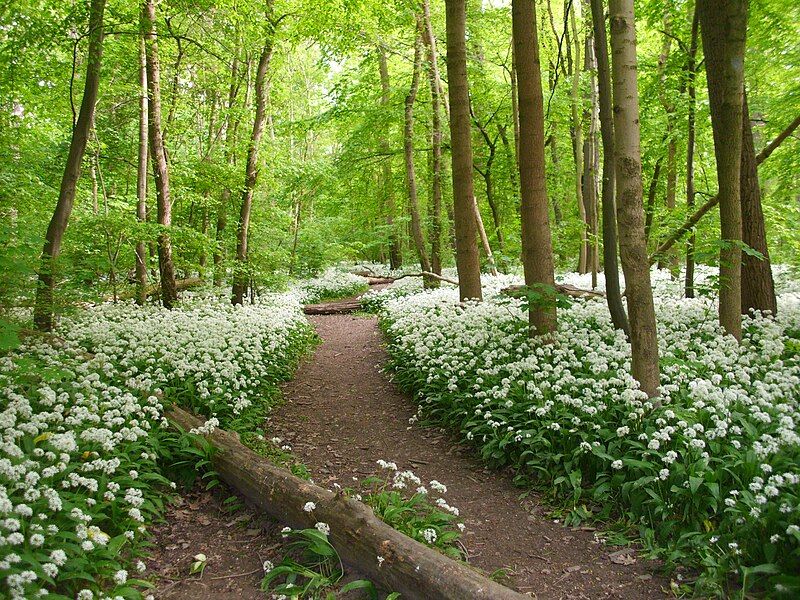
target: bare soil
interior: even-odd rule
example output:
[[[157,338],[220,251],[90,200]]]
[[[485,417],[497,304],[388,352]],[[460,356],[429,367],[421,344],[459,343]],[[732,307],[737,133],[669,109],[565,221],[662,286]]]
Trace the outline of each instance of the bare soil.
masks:
[[[656,564],[637,555],[636,550],[607,547],[596,539],[592,528],[566,528],[548,517],[548,509],[536,497],[513,485],[510,474],[487,470],[475,457],[475,449],[462,447],[445,431],[408,424],[417,407],[381,370],[387,359],[375,318],[347,315],[309,317],[323,340],[316,353],[302,364],[293,380],[284,385],[285,403],[274,411],[266,427],[267,435],[281,437],[293,444],[293,452],[308,466],[317,484],[330,487],[335,483],[352,488],[354,479],[378,473],[377,460],[395,461],[401,469],[411,469],[426,481],[437,479],[448,486],[447,502],[459,508],[467,529],[463,537],[470,563],[490,574],[504,568],[506,584],[540,599],[644,599],[669,597],[669,582],[655,573]],[[248,561],[241,570],[251,568]]]

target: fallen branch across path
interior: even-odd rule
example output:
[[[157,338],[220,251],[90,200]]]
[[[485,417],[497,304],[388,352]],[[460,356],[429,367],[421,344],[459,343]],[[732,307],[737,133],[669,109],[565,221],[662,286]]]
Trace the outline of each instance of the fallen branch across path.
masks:
[[[431,272],[425,271],[404,274],[397,277],[390,277],[376,276],[374,273],[363,271],[354,273],[356,275],[364,277],[368,280],[369,285],[390,284],[402,279],[410,277],[426,277],[454,285],[459,285],[458,281]]]
[[[556,292],[568,296],[576,298],[603,298],[607,295],[605,293],[597,290],[588,290],[565,284],[555,284]],[[525,286],[521,285],[514,285],[502,289],[501,294],[512,296],[519,295],[523,292]]]
[[[355,312],[361,309],[361,302],[360,297],[342,300],[317,304],[312,304],[304,305],[303,310],[304,314],[309,315],[326,315],[347,314]]]
[[[212,459],[214,469],[225,482],[275,519],[294,528],[311,528],[318,522],[326,522],[331,528],[329,540],[345,562],[351,565],[386,590],[399,592],[404,598],[434,598],[444,600],[521,600],[528,597],[490,580],[464,564],[448,558],[436,551],[398,532],[376,517],[367,506],[340,493],[334,493],[296,477],[284,469],[279,468],[241,444],[236,435],[217,429],[206,437],[217,450]],[[185,430],[201,426],[204,421],[175,406],[166,415],[173,424]],[[312,501],[316,508],[306,513],[303,506]]]

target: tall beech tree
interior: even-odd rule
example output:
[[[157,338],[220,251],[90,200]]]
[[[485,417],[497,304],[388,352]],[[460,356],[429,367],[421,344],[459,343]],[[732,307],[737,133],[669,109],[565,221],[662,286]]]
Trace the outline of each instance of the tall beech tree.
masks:
[[[625,278],[630,322],[630,337],[632,352],[632,375],[639,381],[641,389],[651,397],[657,396],[660,379],[656,322],[644,228],[644,210],[642,200],[642,185],[635,19],[634,14],[634,0],[610,0],[613,94],[614,134],[614,157],[617,191],[617,220],[619,231],[620,257]]]
[[[618,246],[615,193],[614,132],[614,126],[612,110],[612,89],[603,0],[591,0],[592,21],[594,45],[597,65],[598,109],[603,156],[601,201],[604,273],[606,285],[606,297],[612,321],[615,327],[630,336],[629,323],[622,300],[618,270],[617,250]]]
[[[430,226],[431,268],[434,273],[441,275],[442,269],[441,243],[442,229],[442,147],[443,140],[442,121],[442,103],[443,97],[441,79],[438,65],[437,46],[431,19],[429,0],[422,0],[422,26],[423,40],[427,50],[429,81],[431,96],[432,123],[431,132],[431,169],[432,173],[431,194],[431,222]],[[437,286],[439,280],[433,280],[430,285]]]
[[[746,90],[743,95],[742,118],[742,144],[740,174],[740,185],[742,221],[742,240],[747,246],[761,254],[761,258],[747,253],[742,256],[741,273],[741,312],[745,315],[752,311],[768,312],[773,315],[777,314],[777,302],[773,277],[769,255],[766,230],[761,200],[761,194]]]
[[[701,36],[705,60],[716,162],[722,245],[720,251],[719,321],[726,332],[741,339],[741,262],[742,222],[740,188],[744,70],[744,59],[747,24],[748,0],[697,0],[701,29]]]
[[[39,271],[34,310],[34,326],[41,331],[51,331],[54,326],[54,302],[56,263],[61,252],[63,236],[66,230],[75,200],[77,183],[80,176],[82,161],[93,122],[98,93],[103,49],[105,0],[91,0],[89,16],[89,37],[84,88],[79,114],[73,128],[66,165],[62,176],[57,203],[46,233]]]
[[[512,0],[512,30],[517,72],[518,103],[520,126],[519,162],[521,199],[520,214],[522,242],[522,259],[526,286],[530,288],[548,288],[538,290],[544,296],[544,302],[530,305],[529,319],[532,335],[545,335],[555,331],[557,325],[555,304],[550,297],[550,290],[554,290],[554,269],[546,185],[544,137],[544,111],[535,7],[533,0]]]
[[[156,25],[156,10],[154,0],[146,0],[143,6],[142,23],[145,41],[148,95],[148,121],[150,154],[152,159],[157,202],[157,221],[161,227],[158,236],[158,256],[162,305],[170,309],[178,299],[172,255],[172,248],[169,230],[172,219],[172,207],[170,193],[169,169],[161,126],[162,120],[159,58]]]
[[[386,218],[386,224],[389,235],[389,261],[391,269],[399,269],[402,264],[402,252],[401,239],[395,226],[395,211],[394,184],[392,170],[392,155],[388,138],[383,132],[379,141],[379,151],[383,155],[381,179],[383,202]],[[378,57],[381,88],[380,104],[384,112],[388,114],[390,110],[390,97],[391,91],[386,48],[380,43],[378,49]]]
[[[477,242],[477,230],[473,209],[474,197],[472,175],[471,119],[467,70],[466,35],[466,0],[446,0],[446,27],[448,90],[450,107],[450,124],[452,155],[452,172],[454,203],[453,207],[456,244],[456,263],[459,279],[460,300],[473,299],[482,299],[479,256]]]
[[[146,52],[144,36],[140,34],[139,41],[139,128],[137,174],[137,219],[143,224],[147,219],[147,173],[149,152],[148,151],[148,100]],[[137,303],[141,305],[145,303],[148,277],[147,272],[147,255],[144,241],[140,239],[136,242],[135,253],[136,267],[135,267],[137,287],[136,298]]]
[[[417,96],[422,65],[422,34],[420,33],[416,36],[412,77],[412,81],[404,103],[404,155],[406,179],[408,193],[409,209],[411,220],[410,226],[415,248],[423,271],[430,272],[431,266],[425,242],[421,221],[419,206],[414,158],[414,106]],[[418,19],[417,27],[419,31],[421,27]],[[428,286],[428,279],[424,281]]]
[[[255,113],[252,131],[248,148],[244,186],[242,194],[242,203],[237,226],[237,239],[236,262],[234,269],[232,293],[232,304],[242,304],[249,285],[250,279],[248,268],[248,237],[254,190],[257,182],[259,170],[259,157],[260,145],[266,121],[267,86],[266,77],[273,51],[273,31],[271,25],[266,40],[260,54],[255,81]],[[267,6],[271,13],[271,1]]]

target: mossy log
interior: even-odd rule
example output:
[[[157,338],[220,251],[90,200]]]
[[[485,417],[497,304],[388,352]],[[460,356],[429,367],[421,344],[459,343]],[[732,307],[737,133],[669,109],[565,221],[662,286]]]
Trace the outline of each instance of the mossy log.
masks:
[[[448,600],[521,600],[529,597],[496,583],[465,564],[451,559],[395,530],[376,517],[369,507],[340,493],[335,493],[298,478],[286,470],[276,466],[244,446],[236,435],[217,429],[206,438],[218,449],[213,458],[213,465],[220,478],[273,518],[294,528],[309,528],[320,522],[326,522],[331,528],[330,541],[344,560],[384,589],[398,592],[405,598]],[[185,430],[200,426],[204,421],[176,406],[167,413],[168,420]],[[308,513],[303,508],[309,501],[314,503],[315,509]]]

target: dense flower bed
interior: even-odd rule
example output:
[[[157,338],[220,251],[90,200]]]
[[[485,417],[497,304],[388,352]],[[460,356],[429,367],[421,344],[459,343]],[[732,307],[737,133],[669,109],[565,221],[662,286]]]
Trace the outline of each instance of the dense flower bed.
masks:
[[[496,296],[482,303],[460,306],[453,288],[378,301],[397,380],[419,398],[419,418],[451,425],[479,448],[484,459],[495,465],[513,465],[521,476],[571,502],[572,519],[618,517],[639,525],[642,541],[671,563],[684,562],[703,568],[701,583],[709,590],[719,589],[729,573],[738,573],[747,586],[758,575],[771,591],[796,589],[800,583],[800,436],[800,298],[789,292],[781,297],[778,319],[746,318],[742,345],[720,332],[714,305],[707,300],[680,300],[676,284],[657,274],[656,284],[663,387],[662,406],[653,406],[630,376],[630,350],[623,334],[612,328],[604,301],[578,301],[560,312],[560,327],[554,343],[546,345],[528,342],[525,316],[518,301]],[[587,287],[584,278],[566,277],[568,282]]]
[[[143,571],[148,525],[159,513],[178,464],[189,460],[188,469],[195,470],[188,439],[169,430],[163,417],[164,405],[176,400],[229,424],[262,405],[260,397],[271,398],[278,380],[286,377],[312,337],[296,296],[269,296],[256,305],[234,308],[222,301],[198,299],[169,312],[155,307],[138,308],[130,304],[108,305],[91,310],[58,331],[65,341],[29,342],[0,362],[0,597],[24,599],[47,595],[51,598],[139,597],[147,585],[134,574]]]

